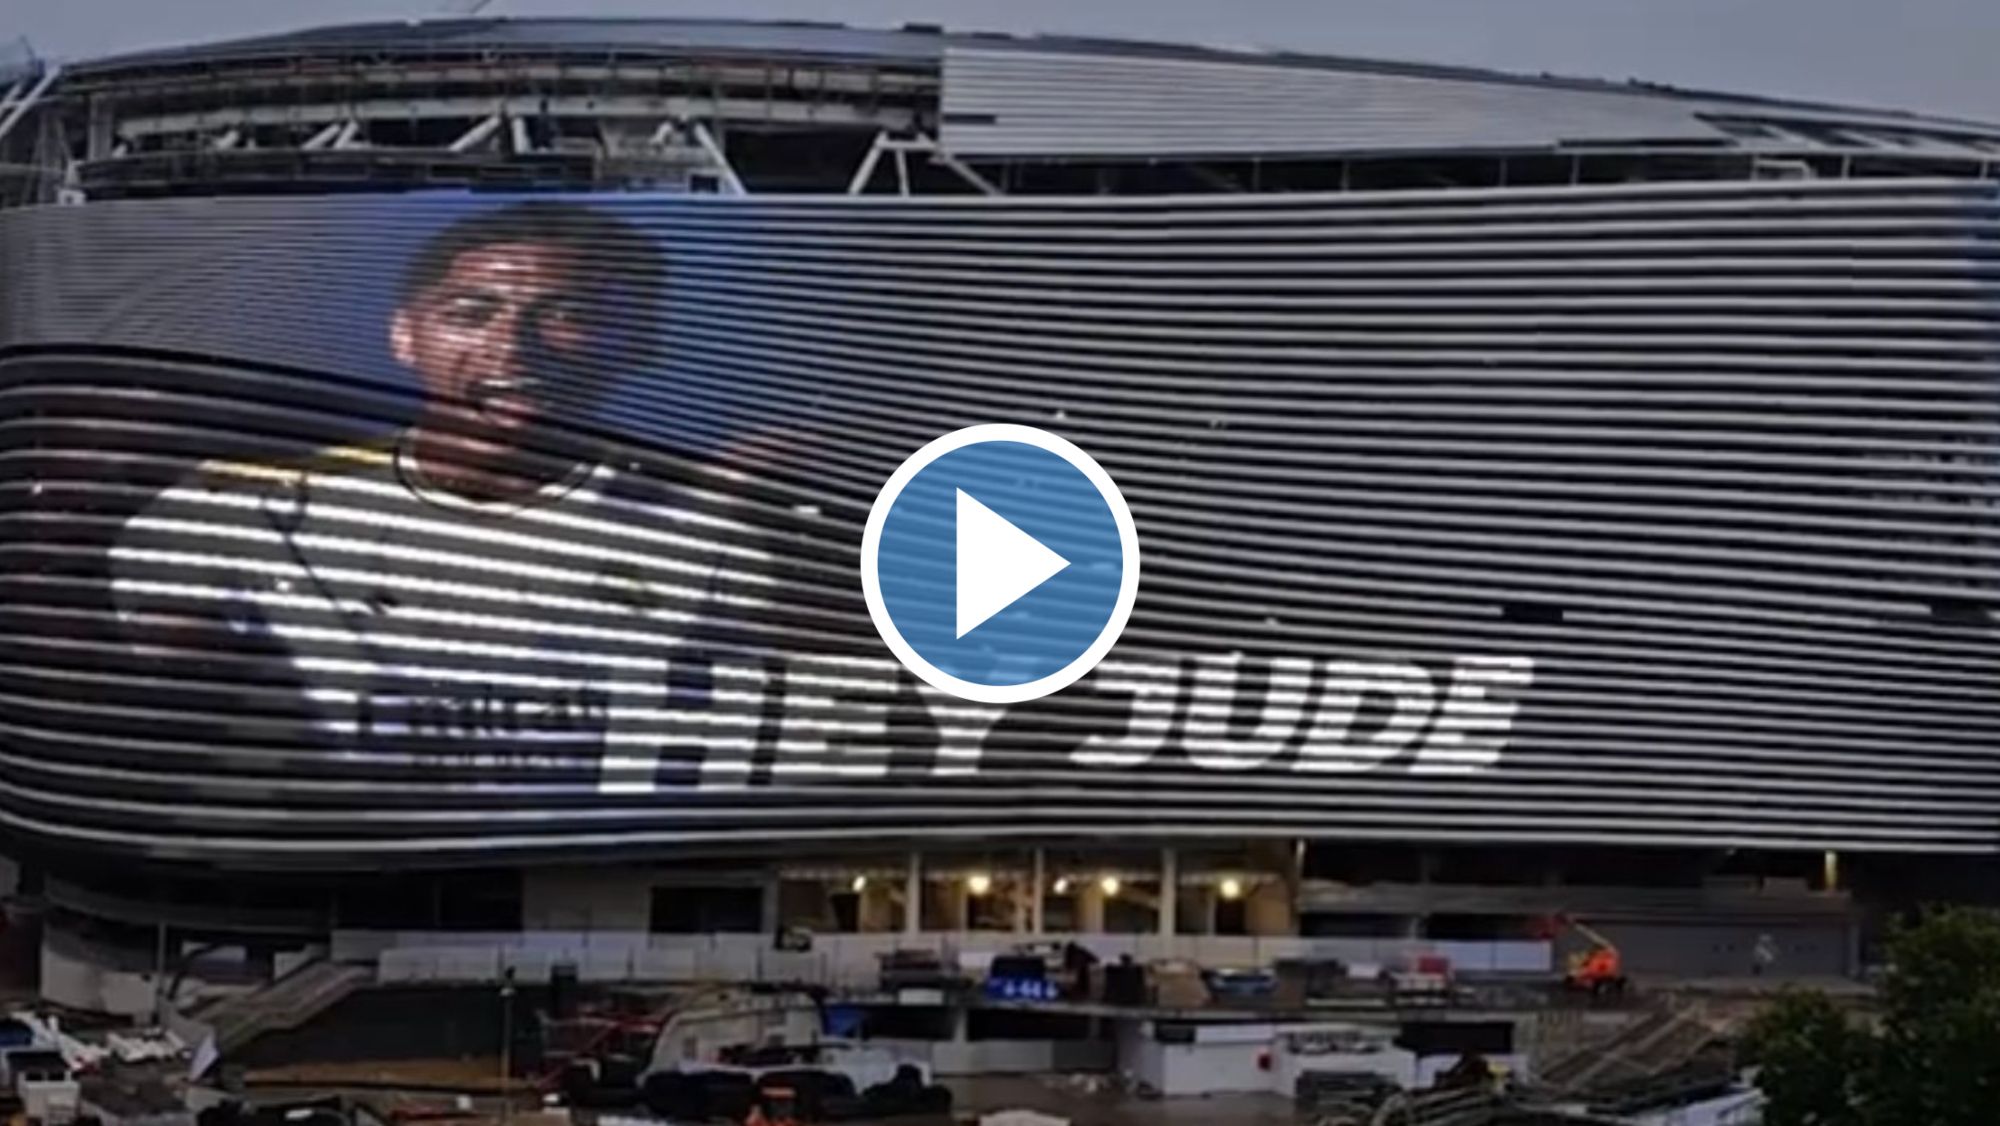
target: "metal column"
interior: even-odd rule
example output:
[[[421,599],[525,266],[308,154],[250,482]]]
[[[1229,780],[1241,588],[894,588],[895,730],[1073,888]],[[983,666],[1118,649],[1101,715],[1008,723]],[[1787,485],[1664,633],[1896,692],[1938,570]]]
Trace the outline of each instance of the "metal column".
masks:
[[[1033,934],[1039,935],[1045,932],[1045,904],[1046,894],[1045,851],[1038,847],[1033,850],[1031,879],[1032,883],[1030,904],[1031,920],[1030,928]]]

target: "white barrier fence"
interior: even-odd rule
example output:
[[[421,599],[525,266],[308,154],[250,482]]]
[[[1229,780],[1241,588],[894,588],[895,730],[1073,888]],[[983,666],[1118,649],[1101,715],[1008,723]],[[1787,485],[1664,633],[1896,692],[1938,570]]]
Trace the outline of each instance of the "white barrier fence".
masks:
[[[937,954],[946,966],[981,974],[994,956],[1012,949],[1027,936],[1000,932],[816,935],[810,952],[776,950],[771,934],[657,935],[639,932],[521,932],[511,933],[339,931],[332,936],[331,955],[335,960],[376,963],[381,982],[498,982],[509,968],[521,983],[545,982],[557,963],[575,964],[581,980],[599,982],[784,981],[855,990],[874,989],[879,980],[879,956],[897,950],[924,950]],[[1553,965],[1552,945],[1545,941],[1456,942],[1403,939],[1123,935],[1090,934],[1055,938],[1080,943],[1109,963],[1127,954],[1140,963],[1177,957],[1208,968],[1269,966],[1287,959],[1336,959],[1350,965],[1396,966],[1420,954],[1442,955],[1458,973],[1548,973]]]

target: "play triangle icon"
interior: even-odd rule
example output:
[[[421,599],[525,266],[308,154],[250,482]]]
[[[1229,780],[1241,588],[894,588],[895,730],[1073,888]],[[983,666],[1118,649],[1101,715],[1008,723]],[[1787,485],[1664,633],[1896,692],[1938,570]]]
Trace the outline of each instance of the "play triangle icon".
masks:
[[[961,489],[956,491],[956,547],[955,570],[956,604],[956,637],[961,638],[1069,566],[1069,561]]]

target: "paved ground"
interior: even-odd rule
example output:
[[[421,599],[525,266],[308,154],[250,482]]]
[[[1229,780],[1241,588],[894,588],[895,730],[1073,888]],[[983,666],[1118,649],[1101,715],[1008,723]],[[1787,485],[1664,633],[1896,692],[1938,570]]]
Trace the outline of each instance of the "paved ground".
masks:
[[[1297,1126],[1290,1100],[1276,1095],[1235,1095],[1169,1099],[1144,1099],[1112,1091],[1090,1092],[1057,1078],[996,1077],[946,1081],[954,1089],[958,1113],[1024,1108],[1071,1119],[1073,1126]]]
[[[1873,997],[1876,991],[1873,985],[1846,977],[1780,976],[1763,976],[1743,975],[1663,980],[1639,979],[1638,984],[1653,992],[1667,991],[1693,995],[1712,996],[1717,995],[1748,999],[1770,999],[1788,990],[1807,989],[1826,993],[1837,998],[1863,999]]]
[[[959,1126],[978,1114],[1010,1109],[1027,1109],[1070,1119],[1072,1126],[1298,1126],[1288,1099],[1273,1095],[1243,1095],[1172,1099],[1145,1099],[1052,1076],[989,1077],[946,1080],[956,1096],[953,1114],[942,1116],[906,1116],[852,1126]],[[350,1095],[388,1117],[398,1112],[439,1113],[454,1111],[470,1117],[454,1118],[458,1126],[553,1126],[555,1119],[544,1119],[518,1103],[510,1118],[502,1118],[498,1101],[490,1094],[473,1094],[467,1107],[458,1111],[458,1095],[442,1093],[438,1088],[392,1090],[376,1084],[351,1089],[334,1083],[284,1083],[252,1088],[253,1101],[294,1101],[335,1094]],[[441,1080],[472,1075],[483,1081],[498,1066],[492,1061],[433,1061],[437,1072],[423,1078]],[[359,1079],[379,1083],[389,1077],[371,1074],[361,1066]],[[635,1108],[618,1114],[638,1119],[651,1119],[645,1111]],[[397,1074],[397,1082],[410,1082],[409,1068]]]

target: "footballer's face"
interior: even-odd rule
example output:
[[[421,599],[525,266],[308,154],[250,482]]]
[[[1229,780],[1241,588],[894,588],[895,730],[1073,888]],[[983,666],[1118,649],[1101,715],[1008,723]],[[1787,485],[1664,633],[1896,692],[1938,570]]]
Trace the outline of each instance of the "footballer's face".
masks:
[[[529,429],[546,415],[554,388],[561,382],[579,383],[592,377],[591,334],[585,324],[586,287],[580,262],[573,250],[560,244],[524,241],[487,244],[459,253],[444,275],[397,311],[391,325],[392,351],[421,378],[426,397],[426,426],[451,434],[465,456],[480,461],[517,450]]]

